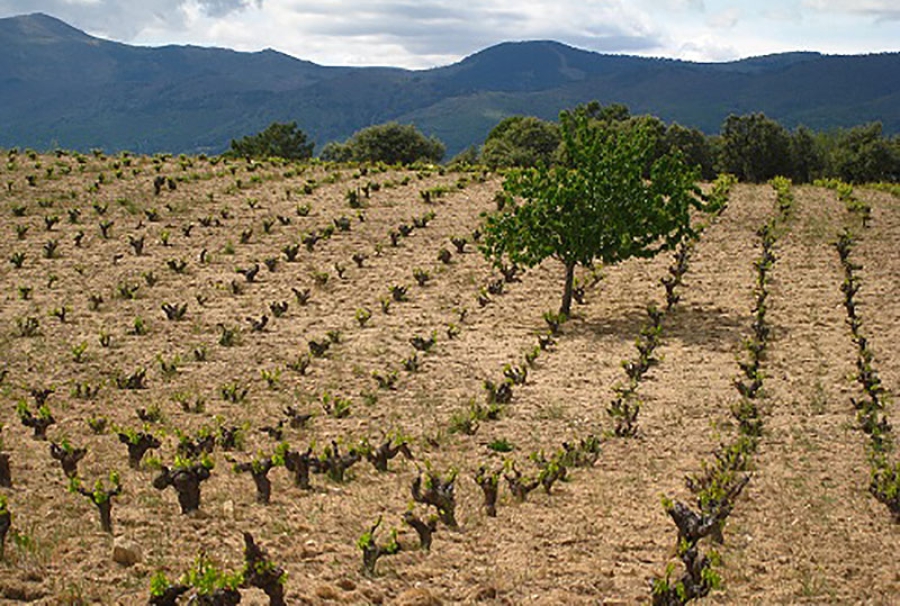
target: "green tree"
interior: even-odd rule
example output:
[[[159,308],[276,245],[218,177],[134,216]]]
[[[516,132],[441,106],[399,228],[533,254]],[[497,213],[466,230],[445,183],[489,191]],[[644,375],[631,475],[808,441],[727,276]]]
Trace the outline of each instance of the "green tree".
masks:
[[[667,129],[665,124],[659,117],[649,115],[632,116],[627,119],[616,122],[612,122],[613,128],[626,129],[633,129],[642,130],[649,138],[649,144],[651,147],[651,153],[645,158],[644,175],[648,178],[650,169],[653,163],[667,152],[665,137]]]
[[[699,167],[703,180],[712,180],[716,177],[713,162],[713,149],[709,138],[698,129],[686,127],[676,123],[668,126],[665,136],[665,153],[670,153],[674,150],[678,150],[688,165]]]
[[[629,108],[625,105],[620,103],[615,103],[605,106],[601,105],[598,100],[593,100],[585,104],[578,105],[572,112],[610,125],[618,122],[622,122],[627,120],[631,117]]]
[[[900,156],[897,152],[897,145],[892,145],[889,140],[883,137],[882,125],[879,121],[839,131],[833,141],[828,157],[828,171],[829,175],[851,183],[860,183],[884,181],[894,181],[900,178]]]
[[[320,157],[323,161],[334,162],[349,162],[353,160],[353,150],[349,144],[334,141],[326,144],[321,150]]]
[[[445,152],[445,145],[435,137],[427,137],[413,125],[388,122],[388,123],[371,126],[358,131],[346,142],[329,148],[329,154],[359,162],[383,162],[389,164],[411,164],[418,161],[437,163],[441,161]],[[344,149],[340,146],[345,146],[350,150]]]
[[[474,145],[466,148],[455,155],[449,162],[449,166],[473,166],[479,164],[480,158],[479,149]]]
[[[298,128],[296,122],[284,123],[273,122],[263,132],[246,136],[239,140],[232,140],[228,155],[237,157],[258,158],[265,158],[276,157],[293,160],[302,160],[309,159],[312,155],[315,143],[308,143],[306,134]]]
[[[685,237],[694,235],[690,221],[690,209],[703,207],[696,184],[698,171],[685,165],[679,155],[664,155],[651,164],[650,179],[644,179],[643,168],[653,153],[654,138],[642,128],[610,129],[580,113],[562,112],[560,120],[566,163],[511,171],[503,185],[506,192],[520,201],[486,218],[481,251],[497,265],[507,260],[530,268],[550,257],[559,260],[565,268],[565,283],[560,313],[570,314],[575,266],[590,266],[596,259],[607,265],[633,257],[649,257],[674,246]]]
[[[522,167],[532,167],[541,162],[549,165],[560,143],[559,125],[531,116],[512,116],[504,119],[493,128],[485,141],[482,153],[482,162],[492,168],[517,166]]]
[[[791,167],[790,176],[795,183],[808,183],[820,175],[824,166],[824,162],[820,145],[814,133],[806,127],[800,126],[791,134],[790,145],[790,161]]]
[[[767,181],[777,175],[782,175],[790,171],[790,134],[782,125],[760,113],[741,116],[730,115],[723,124],[721,135],[720,161],[720,171],[732,173],[741,180],[758,183]]]

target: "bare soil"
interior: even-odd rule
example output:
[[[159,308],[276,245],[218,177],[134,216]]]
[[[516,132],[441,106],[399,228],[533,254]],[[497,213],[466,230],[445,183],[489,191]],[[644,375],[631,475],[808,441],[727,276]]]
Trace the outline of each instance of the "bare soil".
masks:
[[[432,169],[371,171],[263,164],[256,168],[195,158],[132,158],[35,156],[20,155],[0,171],[4,188],[0,213],[0,341],[2,450],[10,454],[13,486],[0,489],[7,496],[18,541],[9,540],[0,569],[0,602],[145,604],[151,575],[160,570],[176,580],[203,551],[225,570],[240,568],[245,530],[286,570],[288,604],[624,604],[649,602],[649,581],[673,561],[676,530],[659,502],[663,495],[690,501],[684,482],[734,430],[729,408],[739,398],[733,386],[742,339],[749,334],[759,228],[776,210],[771,186],[735,186],[726,210],[709,225],[694,248],[680,303],[665,317],[658,363],[641,385],[640,435],[630,440],[605,437],[595,466],[570,470],[568,479],[517,504],[503,485],[496,519],[485,516],[473,474],[483,463],[498,469],[509,459],[528,476],[537,472],[528,455],[612,428],[606,409],[625,376],[621,362],[632,357],[649,301],[662,307],[669,255],[606,267],[549,352],[544,351],[497,421],[481,421],[473,435],[452,432],[453,419],[485,399],[483,380],[500,381],[504,364],[520,364],[547,328],[541,314],[559,307],[563,268],[552,261],[526,272],[483,307],[476,300],[481,288],[500,276],[470,242],[484,212],[494,209],[500,176]],[[773,335],[765,365],[764,427],[750,483],[738,501],[721,546],[723,587],[701,602],[728,604],[892,604],[900,597],[900,569],[894,557],[900,530],[870,493],[864,436],[854,426],[855,352],[841,303],[842,270],[832,244],[839,231],[854,221],[830,190],[795,186],[795,210],[778,242],[769,302]],[[857,189],[874,210],[855,252],[862,280],[860,309],[884,385],[894,390],[900,380],[900,307],[895,296],[900,270],[900,202],[887,194]],[[393,459],[386,474],[361,461],[340,485],[314,474],[312,491],[299,490],[284,467],[273,469],[271,504],[257,504],[251,476],[232,472],[232,464],[272,454],[279,443],[260,429],[278,423],[286,405],[314,415],[305,428],[284,427],[283,440],[300,451],[338,441],[344,448],[397,431],[408,437],[415,460]],[[200,511],[182,516],[174,492],[153,489],[153,469],[132,470],[113,428],[153,431],[164,444],[147,456],[171,466],[180,433],[191,435],[224,424],[243,428],[243,450],[214,452],[212,478],[203,484]],[[113,537],[100,531],[96,509],[85,497],[70,492],[59,464],[16,416],[19,401],[36,410],[31,389],[53,388],[47,403],[57,421],[47,436],[89,449],[78,470],[87,487],[117,469],[124,489],[112,509],[114,535],[130,538],[144,550],[142,562],[126,568],[111,561]],[[430,553],[416,551],[417,535],[402,522],[403,512],[430,513],[411,499],[410,485],[425,466],[443,474],[455,468],[458,530],[439,527]],[[364,576],[356,541],[381,516],[380,541],[396,527],[403,552],[379,560],[376,577]],[[352,223],[288,263],[281,249],[344,216]],[[341,338],[302,375],[286,366],[336,330]],[[402,362],[414,352],[410,338],[436,334],[436,343],[413,374]],[[435,218],[392,247],[389,232],[430,212]],[[325,393],[351,400],[350,415],[334,419],[320,404]],[[350,208],[345,194],[371,182],[380,184],[359,210]],[[146,369],[146,390],[118,389],[114,379]],[[248,388],[244,402],[226,402],[220,390],[229,383]],[[379,389],[371,373],[397,370],[396,389]],[[394,285],[408,286],[408,300],[381,307]],[[167,321],[162,304],[188,304],[183,320]],[[78,399],[71,390],[82,383],[101,387],[95,399]],[[178,179],[176,190],[152,191],[156,174]],[[39,322],[38,335],[23,337],[18,324],[30,316]],[[234,347],[220,346],[221,326],[238,329]],[[266,604],[265,595],[245,590],[243,604]],[[135,412],[159,410],[162,420],[145,424]],[[437,186],[447,192],[426,204],[420,192]],[[178,399],[192,402],[205,401],[203,412],[185,412]],[[106,432],[94,434],[87,419],[107,418]],[[292,289],[311,289],[309,304],[299,306]],[[466,252],[458,255],[449,238],[469,237]],[[422,287],[413,279],[413,269],[427,270],[432,278]],[[43,257],[49,240],[59,240],[57,258]],[[144,237],[144,254],[136,255],[128,238]],[[261,266],[252,283],[235,270]],[[503,439],[515,449],[499,454],[489,446]],[[289,310],[275,318],[269,304],[285,301]],[[363,328],[354,317],[361,308],[373,314]],[[121,298],[121,286],[138,286],[134,299]],[[8,261],[16,251],[26,254],[20,270]],[[437,260],[442,247],[453,253],[449,265]],[[265,314],[269,321],[261,333],[250,327]],[[148,333],[131,334],[139,316]],[[44,218],[55,215],[61,220],[48,231]],[[113,221],[104,240],[98,222]],[[164,373],[160,362],[175,363],[175,373]],[[104,300],[95,311],[90,304],[92,294]],[[64,323],[50,312],[66,307]],[[186,261],[182,274],[167,264]],[[73,349],[87,343],[80,362]],[[350,257],[366,254],[361,268]],[[67,213],[80,208],[77,224]]]

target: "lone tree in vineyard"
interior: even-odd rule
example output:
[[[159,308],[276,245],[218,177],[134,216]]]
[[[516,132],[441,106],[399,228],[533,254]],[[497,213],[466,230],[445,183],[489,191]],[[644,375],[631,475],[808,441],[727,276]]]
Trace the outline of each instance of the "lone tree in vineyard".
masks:
[[[651,257],[678,244],[683,238],[693,236],[689,215],[691,208],[704,208],[696,184],[698,177],[695,169],[689,168],[678,155],[667,154],[653,161],[653,140],[644,128],[608,129],[577,110],[561,113],[560,118],[565,161],[551,167],[541,165],[509,173],[503,186],[506,192],[520,200],[487,218],[481,245],[482,252],[498,266],[509,262],[530,268],[553,256],[565,266],[565,285],[560,313],[569,316],[573,291],[574,270],[577,265],[590,266],[596,259],[608,265],[633,257]],[[649,179],[645,178],[644,169],[650,165]]]

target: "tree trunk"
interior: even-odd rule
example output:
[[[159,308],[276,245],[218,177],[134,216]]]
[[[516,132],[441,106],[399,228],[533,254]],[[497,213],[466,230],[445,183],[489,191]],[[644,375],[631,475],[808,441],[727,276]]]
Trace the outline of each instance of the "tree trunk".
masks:
[[[0,560],[4,560],[4,550],[6,537],[11,527],[12,516],[8,510],[1,514],[0,515]]]
[[[255,483],[257,492],[256,499],[259,504],[267,504],[270,502],[271,488],[271,481],[267,478],[268,468],[264,472],[251,474]]]
[[[10,457],[8,453],[0,453],[0,487],[12,487],[10,467]]]
[[[285,606],[286,603],[284,597],[284,587],[281,583],[276,581],[269,584],[266,587],[262,588],[270,600],[270,606]]]
[[[101,529],[105,532],[112,534],[112,525],[111,514],[112,502],[110,496],[107,500],[96,504],[99,511],[101,525]]]
[[[572,298],[573,298],[574,275],[575,263],[573,262],[565,262],[565,284],[561,307],[559,313],[568,317],[570,314]]]
[[[311,489],[309,477],[311,462],[311,449],[303,453],[295,451],[290,451],[285,454],[285,467],[292,472],[295,486],[305,490]]]

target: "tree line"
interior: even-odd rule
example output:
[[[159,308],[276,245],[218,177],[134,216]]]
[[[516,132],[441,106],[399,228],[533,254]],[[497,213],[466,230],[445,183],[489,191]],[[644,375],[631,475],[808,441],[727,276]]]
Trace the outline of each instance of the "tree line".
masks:
[[[821,178],[835,178],[849,183],[894,182],[900,180],[900,136],[886,137],[881,122],[876,122],[824,132],[816,132],[803,126],[790,130],[762,113],[728,116],[718,134],[708,135],[699,130],[674,123],[668,124],[654,115],[634,115],[622,104],[603,105],[594,101],[569,110],[605,130],[620,133],[637,130],[647,132],[652,144],[652,152],[646,161],[647,172],[654,161],[671,153],[678,153],[688,165],[698,168],[703,179],[710,180],[723,173],[733,174],[741,181],[760,183],[779,175],[787,177],[796,183],[806,183]],[[482,145],[468,148],[450,160],[450,164],[481,164],[494,168],[549,166],[566,162],[561,122],[517,115],[502,119],[490,132]],[[363,128],[344,142],[329,142],[321,151],[320,158],[327,161],[385,162],[389,164],[438,163],[444,159],[445,145],[435,137],[423,135],[415,126],[391,122]],[[232,141],[228,154],[241,157],[282,157],[290,159],[310,159],[313,155],[313,146],[293,122],[288,124],[274,123],[261,133]]]
[[[411,164],[417,162],[440,163],[445,153],[445,145],[435,137],[427,137],[414,126],[390,122],[365,128],[357,132],[345,142],[331,142],[325,145],[320,155],[321,160],[337,162],[384,162],[388,164]],[[231,146],[226,155],[237,157],[258,158],[278,157],[293,160],[307,160],[313,156],[314,144],[307,141],[307,135],[297,127],[296,122],[286,123],[274,122],[262,132],[231,141]]]
[[[699,167],[703,179],[710,180],[722,173],[729,173],[744,181],[758,183],[767,181],[776,176],[787,176],[797,183],[807,183],[819,178],[834,178],[853,183],[900,180],[900,136],[886,137],[879,122],[826,132],[815,132],[803,126],[790,130],[762,113],[728,116],[718,134],[709,136],[698,130],[675,123],[667,124],[657,117],[648,115],[632,116],[626,106],[619,104],[604,106],[592,101],[573,110],[613,132],[640,129],[648,131],[654,144],[653,160],[677,150],[688,164]],[[561,161],[561,137],[558,123],[525,116],[512,116],[501,121],[489,134],[478,155],[480,162],[495,168],[511,166],[535,166],[539,163],[552,164]]]

